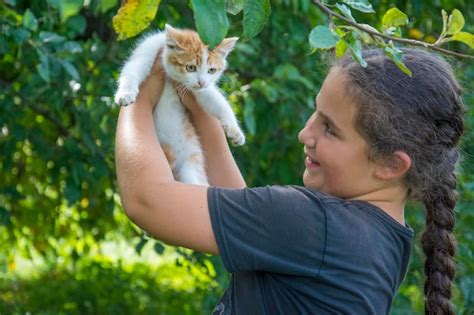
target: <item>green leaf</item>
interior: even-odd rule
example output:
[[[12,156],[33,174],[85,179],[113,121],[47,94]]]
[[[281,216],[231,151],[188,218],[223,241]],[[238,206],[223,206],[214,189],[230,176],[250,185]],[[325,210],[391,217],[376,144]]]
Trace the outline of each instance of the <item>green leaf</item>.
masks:
[[[24,27],[33,31],[36,31],[38,27],[38,23],[37,20],[33,14],[29,9],[27,9],[23,17],[23,27]]]
[[[12,33],[12,36],[14,39],[16,43],[20,44],[25,42],[30,36],[30,32],[27,30],[23,28],[17,28],[19,29],[15,29]]]
[[[39,34],[39,38],[41,39],[43,43],[60,43],[65,41],[65,38],[55,33],[42,31]]]
[[[402,51],[394,46],[392,41],[391,41],[386,45],[384,49],[385,54],[406,74],[411,77],[412,73],[410,69],[406,67],[402,60]]]
[[[448,20],[448,16],[447,12],[443,9],[441,10],[442,14],[443,24],[443,28],[441,36],[445,34],[447,30]]]
[[[383,33],[390,36],[401,37],[402,37],[401,28],[398,26],[393,26],[386,29],[385,29]]]
[[[141,252],[148,241],[149,240],[145,238],[141,238],[139,242],[136,244],[135,249],[136,253],[141,254]]]
[[[375,13],[371,4],[366,0],[341,0],[352,8],[362,12],[369,13]]]
[[[346,29],[349,29],[357,33],[360,38],[362,39],[363,43],[368,44],[372,44],[374,40],[373,41],[373,37],[370,34],[355,27],[351,26],[347,26]],[[365,24],[359,24],[359,25],[363,26],[368,29],[369,29],[378,33],[378,31],[369,25]]]
[[[353,17],[350,8],[344,4],[338,3],[336,3],[336,6],[342,14],[343,15],[351,21],[356,23],[356,21]]]
[[[38,50],[36,51],[39,53],[40,59],[40,64],[37,65],[36,68],[40,76],[44,81],[49,82],[50,82],[50,76],[49,61],[47,55]]]
[[[246,38],[251,38],[255,36],[260,33],[267,21],[271,13],[271,7],[270,0],[247,0],[244,5],[243,12],[244,10],[243,27],[243,36]]]
[[[340,38],[338,35],[333,32],[326,26],[319,25],[319,26],[314,27],[309,36],[309,41],[311,48],[316,49],[327,49],[335,47]]]
[[[123,40],[135,36],[148,27],[153,19],[154,19],[161,0],[128,0],[119,10],[117,14],[113,18],[112,22],[114,30],[118,35],[118,40]]]
[[[250,135],[254,136],[256,132],[256,122],[254,110],[255,108],[255,104],[253,100],[248,97],[246,97],[244,103],[243,116],[245,125],[250,134]]]
[[[467,44],[470,48],[474,49],[474,35],[470,33],[466,32],[460,32],[456,33],[451,37],[447,40],[449,41],[453,40],[454,41],[458,41]]]
[[[163,253],[165,249],[165,247],[159,242],[155,242],[154,247],[155,252],[157,252],[159,254],[163,254]]]
[[[68,52],[69,53],[74,54],[81,53],[82,51],[82,47],[80,44],[80,43],[73,41],[69,41],[65,43],[62,49]]]
[[[227,0],[226,3],[226,11],[231,14],[234,15],[235,15],[239,14],[242,10],[244,6],[245,0]]]
[[[347,43],[346,42],[342,37],[337,43],[336,45],[335,52],[337,58],[343,57],[348,47]]]
[[[362,54],[362,45],[360,40],[356,34],[358,33],[350,32],[347,36],[347,44],[352,56],[354,60],[360,64],[361,66],[366,67],[367,65],[366,61],[363,59]]]
[[[61,21],[64,22],[70,17],[75,15],[79,12],[83,5],[83,0],[59,0],[58,5],[59,3],[59,9],[60,13]]]
[[[116,6],[118,2],[118,0],[99,0],[100,11],[101,13],[105,13]]]
[[[196,28],[203,42],[208,45],[211,50],[218,45],[225,37],[228,31],[229,25],[225,9],[225,0],[192,0]]]
[[[67,27],[71,30],[78,34],[83,34],[86,28],[86,19],[81,15],[77,15],[68,19],[68,20],[66,23]]]
[[[79,74],[77,70],[73,64],[65,60],[60,60],[59,62],[66,71],[67,73],[71,75],[71,76],[74,80],[79,81],[80,79]]]
[[[392,27],[402,26],[407,24],[408,22],[408,16],[397,8],[393,7],[394,8],[389,9],[384,15],[382,19],[383,29],[388,29]]]
[[[459,32],[463,29],[465,22],[464,18],[462,14],[458,9],[454,9],[448,20],[447,35],[451,35],[455,34]]]

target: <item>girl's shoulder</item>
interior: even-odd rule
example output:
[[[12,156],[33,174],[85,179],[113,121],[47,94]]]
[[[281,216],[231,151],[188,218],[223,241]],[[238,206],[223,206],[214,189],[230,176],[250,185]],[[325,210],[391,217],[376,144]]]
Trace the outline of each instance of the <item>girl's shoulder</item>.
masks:
[[[370,225],[373,227],[381,226],[387,228],[396,233],[400,233],[405,236],[410,238],[414,236],[414,231],[407,223],[403,226],[380,208],[368,202],[359,200],[348,200],[330,195],[313,188],[309,188],[301,186],[292,185],[282,188],[295,191],[319,204],[326,213],[328,220],[335,221],[334,224],[342,225],[346,224],[351,225]]]

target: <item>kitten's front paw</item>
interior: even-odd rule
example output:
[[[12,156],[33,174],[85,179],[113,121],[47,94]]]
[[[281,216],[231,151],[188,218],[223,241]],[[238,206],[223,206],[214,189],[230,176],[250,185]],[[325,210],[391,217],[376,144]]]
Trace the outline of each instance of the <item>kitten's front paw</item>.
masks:
[[[237,127],[232,127],[224,126],[224,131],[225,129],[226,134],[233,144],[236,145],[240,146],[244,144],[245,144],[245,136],[243,132]]]
[[[120,106],[127,106],[133,103],[135,100],[137,96],[138,92],[123,92],[119,91],[115,96],[115,103],[119,105]]]

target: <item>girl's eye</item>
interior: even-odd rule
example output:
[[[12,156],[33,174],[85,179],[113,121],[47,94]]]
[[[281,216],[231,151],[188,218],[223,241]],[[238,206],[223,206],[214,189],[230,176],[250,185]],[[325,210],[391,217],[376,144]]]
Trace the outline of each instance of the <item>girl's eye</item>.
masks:
[[[186,65],[186,70],[189,72],[195,72],[196,70],[196,66],[194,65]]]
[[[209,74],[211,74],[215,73],[217,69],[215,68],[210,68],[208,71]]]
[[[324,122],[324,129],[325,133],[331,135],[335,135],[335,134],[330,125],[328,124],[330,123]]]

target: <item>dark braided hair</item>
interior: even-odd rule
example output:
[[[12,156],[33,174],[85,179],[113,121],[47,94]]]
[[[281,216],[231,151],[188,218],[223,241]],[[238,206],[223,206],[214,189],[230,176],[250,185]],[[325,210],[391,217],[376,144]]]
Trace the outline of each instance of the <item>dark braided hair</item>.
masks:
[[[426,228],[422,237],[422,246],[426,257],[425,266],[426,281],[424,289],[425,295],[425,314],[455,314],[454,305],[450,302],[453,278],[455,273],[455,238],[453,232],[455,223],[456,185],[455,167],[459,154],[457,146],[460,137],[463,132],[463,120],[464,106],[460,95],[461,89],[454,76],[451,66],[440,57],[420,49],[403,49],[403,62],[413,73],[412,78],[404,74],[380,49],[364,50],[363,57],[368,65],[364,68],[347,56],[338,61],[332,69],[342,69],[347,76],[348,81],[346,85],[348,95],[353,98],[358,108],[355,120],[356,129],[368,143],[370,160],[385,163],[392,163],[393,152],[401,150],[410,156],[412,163],[404,178],[410,197],[423,203],[426,210]]]

